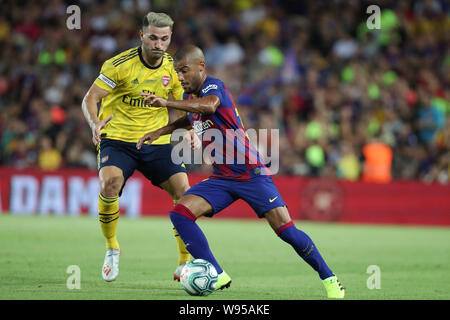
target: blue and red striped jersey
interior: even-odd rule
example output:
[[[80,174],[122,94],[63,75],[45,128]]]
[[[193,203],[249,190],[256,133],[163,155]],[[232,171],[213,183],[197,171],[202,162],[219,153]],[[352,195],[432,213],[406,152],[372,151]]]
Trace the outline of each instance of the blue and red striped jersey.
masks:
[[[211,161],[214,168],[213,174],[210,178],[216,178],[240,181],[249,181],[253,176],[260,175],[271,175],[270,170],[264,165],[262,157],[257,150],[251,143],[247,135],[232,96],[222,81],[218,79],[208,76],[205,80],[198,96],[199,98],[211,95],[216,95],[220,100],[220,104],[214,113],[209,115],[196,113],[188,113],[187,115],[192,126],[203,143],[204,151],[208,149]],[[184,94],[184,99],[192,99],[193,95]]]

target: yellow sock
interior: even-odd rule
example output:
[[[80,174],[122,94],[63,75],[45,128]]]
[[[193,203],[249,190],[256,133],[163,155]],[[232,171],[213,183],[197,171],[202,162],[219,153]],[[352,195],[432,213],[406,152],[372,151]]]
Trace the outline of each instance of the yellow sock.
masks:
[[[178,265],[181,265],[190,260],[190,254],[187,250],[185,245],[175,228],[173,228],[174,235],[177,242],[178,252]]]
[[[118,250],[119,248],[119,244],[116,237],[117,233],[117,226],[119,215],[119,198],[118,196],[110,198],[103,196],[100,192],[99,196],[98,205],[99,219],[101,228],[104,236],[106,240],[106,248],[107,250],[111,248]]]
[[[181,265],[190,260],[191,257],[189,252],[188,252],[184,243],[180,236],[175,228],[173,228],[174,235],[177,243],[178,253],[178,265]],[[175,205],[178,201],[179,200],[173,200],[174,204]]]

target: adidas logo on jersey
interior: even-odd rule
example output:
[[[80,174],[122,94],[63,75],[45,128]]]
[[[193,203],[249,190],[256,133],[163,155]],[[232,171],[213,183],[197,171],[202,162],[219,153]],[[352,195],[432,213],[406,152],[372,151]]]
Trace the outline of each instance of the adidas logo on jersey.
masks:
[[[139,82],[137,78],[133,80],[132,83],[135,84],[139,84]]]

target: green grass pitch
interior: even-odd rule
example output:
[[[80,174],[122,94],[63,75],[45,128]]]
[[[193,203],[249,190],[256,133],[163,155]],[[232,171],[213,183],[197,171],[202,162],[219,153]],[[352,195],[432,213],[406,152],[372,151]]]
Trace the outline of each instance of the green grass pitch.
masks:
[[[233,279],[232,287],[205,297],[191,297],[184,292],[178,282],[171,280],[177,263],[176,243],[173,236],[170,220],[166,217],[132,219],[121,216],[118,227],[118,237],[122,250],[120,265],[120,274],[117,280],[111,283],[104,282],[100,276],[105,250],[103,237],[98,222],[94,217],[71,218],[67,217],[13,216],[0,213],[0,299],[125,299],[171,300],[180,299],[209,300],[292,300],[325,299],[325,291],[317,275],[293,250],[290,246],[279,239],[264,220],[199,219],[199,224],[208,238],[217,259]],[[448,279],[450,260],[450,232],[449,228],[352,225],[297,221],[296,226],[310,235],[332,270],[337,274],[346,289],[346,299],[450,299],[450,283]],[[70,264],[79,266],[81,273],[81,289],[68,290],[66,283],[71,274],[65,273]],[[370,264],[380,267],[380,289],[367,289],[367,279],[372,275],[366,272]]]

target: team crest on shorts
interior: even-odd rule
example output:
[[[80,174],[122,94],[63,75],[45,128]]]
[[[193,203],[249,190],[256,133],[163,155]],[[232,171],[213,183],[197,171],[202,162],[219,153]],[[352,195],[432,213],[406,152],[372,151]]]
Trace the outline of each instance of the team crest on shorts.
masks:
[[[170,82],[171,79],[170,76],[162,76],[161,81],[164,87],[167,87]]]
[[[107,161],[108,161],[109,157],[107,154],[106,156],[102,157],[101,162],[104,163]]]

